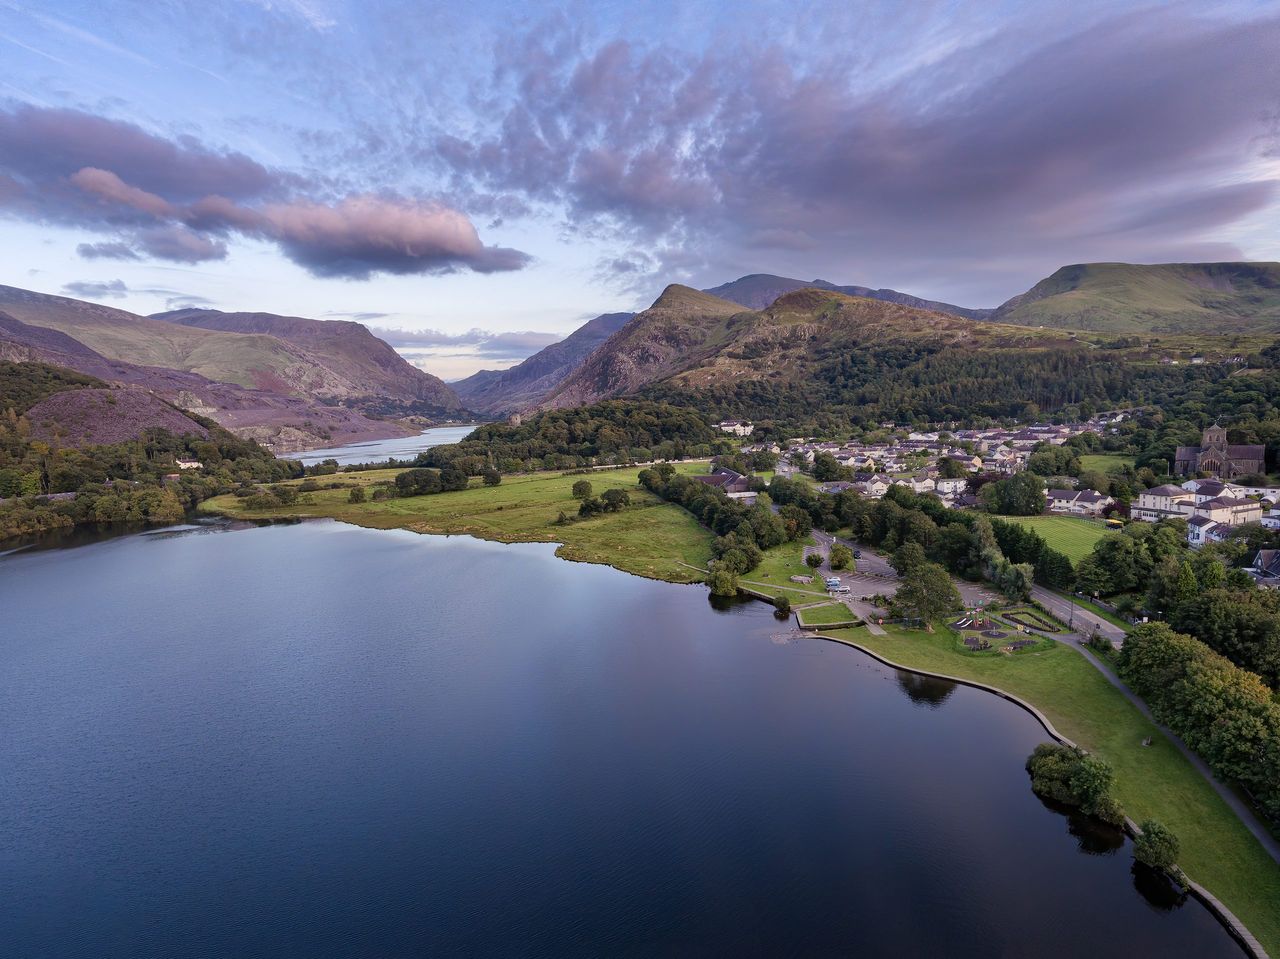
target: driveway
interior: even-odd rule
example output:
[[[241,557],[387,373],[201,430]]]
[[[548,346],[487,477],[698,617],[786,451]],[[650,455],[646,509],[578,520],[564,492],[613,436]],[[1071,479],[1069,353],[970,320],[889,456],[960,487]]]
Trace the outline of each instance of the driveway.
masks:
[[[1097,631],[1115,646],[1120,646],[1124,638],[1126,631],[1103,618],[1066,598],[1040,586],[1033,586],[1032,596],[1062,621],[1073,624],[1075,631],[1087,636]]]

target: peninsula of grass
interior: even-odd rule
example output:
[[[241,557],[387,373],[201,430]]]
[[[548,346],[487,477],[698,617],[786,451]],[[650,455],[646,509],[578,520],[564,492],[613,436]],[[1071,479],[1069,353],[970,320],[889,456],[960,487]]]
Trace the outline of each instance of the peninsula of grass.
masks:
[[[802,626],[811,626],[844,625],[857,624],[859,620],[844,603],[827,603],[798,610],[797,615]]]
[[[1036,516],[1000,516],[1001,520],[1015,523],[1033,529],[1053,548],[1063,553],[1074,563],[1078,562],[1089,554],[1098,540],[1109,531],[1102,521],[1068,516],[1040,515]]]
[[[302,494],[295,505],[265,510],[246,510],[244,500],[228,494],[202,503],[203,510],[231,517],[249,519],[329,518],[369,528],[401,529],[434,534],[465,534],[494,541],[561,543],[557,555],[569,560],[606,564],[644,577],[682,583],[699,581],[710,558],[711,535],[690,513],[649,493],[638,484],[639,468],[596,472],[587,476],[549,472],[504,477],[500,485],[488,487],[475,480],[468,490],[353,504],[348,501],[352,485],[372,490],[377,483],[391,481],[400,470],[379,470],[347,473],[321,478],[344,486]],[[579,502],[570,495],[574,482],[588,478],[597,496],[614,487],[627,491],[632,505],[618,512],[577,520]],[[681,472],[703,471],[705,464],[681,464]],[[554,525],[561,511],[574,520],[564,525]]]
[[[864,629],[832,630],[821,635],[866,648],[896,664],[991,685],[1038,707],[1062,734],[1105,759],[1114,768],[1116,795],[1132,820],[1157,819],[1174,831],[1181,843],[1179,866],[1229,907],[1272,955],[1280,954],[1280,867],[1209,784],[1166,737],[1078,652],[1058,642],[1015,655],[975,655],[960,649],[947,628],[931,633],[886,626],[886,636],[872,635]],[[1141,745],[1149,736],[1151,746]]]
[[[774,598],[785,596],[795,605],[827,598],[827,593],[823,584],[823,577],[830,574],[809,568],[804,562],[803,547],[814,545],[813,537],[809,536],[792,542],[787,542],[763,551],[760,564],[754,569],[741,577],[742,584],[755,592]],[[809,576],[812,580],[808,584],[792,582],[790,576]]]

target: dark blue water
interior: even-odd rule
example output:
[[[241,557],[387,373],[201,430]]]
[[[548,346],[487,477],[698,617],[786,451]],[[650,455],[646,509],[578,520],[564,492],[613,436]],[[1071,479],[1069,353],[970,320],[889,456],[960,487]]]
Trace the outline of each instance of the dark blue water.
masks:
[[[1021,709],[982,692],[885,670],[854,650],[815,640],[789,641],[763,604],[711,610],[702,587],[676,587],[555,559],[546,545],[510,546],[316,523],[213,534],[191,531],[132,536],[72,549],[22,552],[0,560],[0,770],[0,954],[25,957],[348,956],[1054,956],[1239,955],[1230,938],[1195,901],[1170,909],[1137,891],[1123,840],[1048,808],[1031,794],[1022,763],[1043,732]]]
[[[391,458],[400,460],[411,459],[421,452],[434,446],[459,442],[476,428],[475,424],[469,425],[432,428],[412,436],[360,442],[337,447],[307,451],[295,454],[286,454],[284,458],[300,460],[307,466],[332,458],[342,465],[381,462]]]

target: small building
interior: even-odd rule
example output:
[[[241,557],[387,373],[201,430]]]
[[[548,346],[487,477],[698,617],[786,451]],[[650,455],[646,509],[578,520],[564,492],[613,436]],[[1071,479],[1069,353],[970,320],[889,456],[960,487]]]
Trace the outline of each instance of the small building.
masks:
[[[717,428],[724,432],[743,437],[751,435],[754,430],[754,425],[748,422],[732,420],[728,420],[717,423]]]
[[[1258,551],[1248,569],[1262,585],[1280,585],[1280,549],[1264,549]]]
[[[1176,518],[1189,518],[1195,506],[1195,493],[1177,486],[1166,484],[1141,492],[1131,507],[1131,517],[1135,520],[1146,522],[1158,522],[1165,519]]]
[[[202,462],[197,460],[184,458],[180,458],[175,460],[177,467],[181,470],[186,470],[199,469],[203,466]]]
[[[1077,515],[1099,516],[1109,506],[1113,505],[1115,501],[1112,497],[1089,490],[1072,491],[1068,490],[1048,490],[1046,496],[1049,511]]]

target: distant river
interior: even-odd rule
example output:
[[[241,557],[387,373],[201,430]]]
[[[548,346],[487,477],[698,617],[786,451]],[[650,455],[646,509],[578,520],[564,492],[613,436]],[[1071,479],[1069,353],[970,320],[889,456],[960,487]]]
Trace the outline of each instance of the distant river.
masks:
[[[1176,907],[1131,874],[1130,850],[1120,837],[1049,808],[1031,793],[1022,762],[1044,733],[1028,714],[993,695],[884,668],[851,648],[795,637],[760,603],[713,610],[702,587],[678,587],[555,559],[550,545],[510,546],[318,523],[260,528],[190,527],[0,557],[0,955],[20,957],[803,956],[1238,956],[1231,938],[1195,900]]]
[[[296,454],[287,454],[284,458],[300,460],[306,465],[312,465],[326,459],[335,459],[342,465],[384,461],[389,458],[402,459],[411,459],[424,450],[435,446],[458,442],[475,429],[478,424],[441,427],[426,430],[415,436],[360,442],[332,448],[308,451]]]

